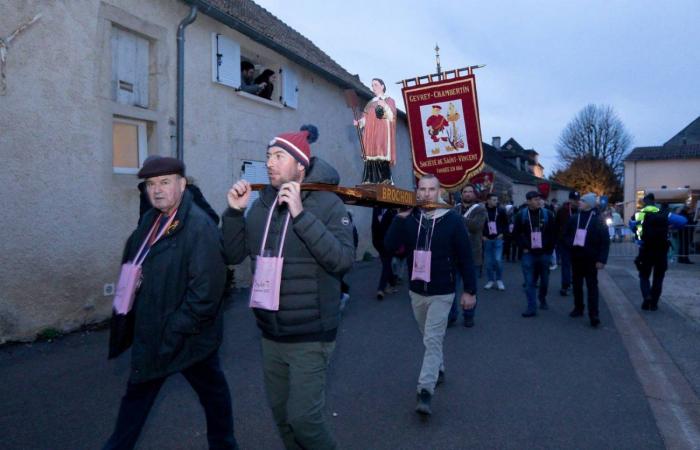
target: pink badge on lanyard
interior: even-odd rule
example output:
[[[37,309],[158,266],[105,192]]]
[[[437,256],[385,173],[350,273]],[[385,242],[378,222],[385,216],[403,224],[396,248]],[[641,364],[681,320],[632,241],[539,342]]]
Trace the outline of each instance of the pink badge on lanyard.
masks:
[[[283,249],[290,217],[289,212],[287,213],[281,237],[279,250],[277,256],[264,256],[265,248],[272,216],[277,204],[276,198],[269,212],[259,255],[256,257],[256,261],[254,277],[251,289],[251,294],[249,304],[249,308],[257,308],[272,311],[279,311],[279,305],[283,263],[282,251]]]
[[[496,235],[498,234],[497,230],[497,226],[495,221],[489,221],[488,224],[489,235]]]
[[[584,228],[582,229],[579,228],[580,222],[580,213],[578,214],[577,219],[577,227],[573,245],[579,247],[584,247],[587,233],[587,228],[590,224],[591,218],[595,213],[591,212]]]
[[[530,227],[531,243],[531,249],[543,249],[542,240],[542,235],[541,231],[533,231],[531,219],[530,215],[530,211],[528,208],[528,223]],[[539,214],[541,214],[541,210],[538,210],[538,225],[539,223]]]
[[[531,234],[531,249],[541,249],[542,247],[542,233],[539,231],[532,231]]]
[[[435,216],[432,222],[430,233],[426,235],[426,250],[414,250],[413,255],[413,263],[411,279],[413,281],[419,281],[430,282],[431,276],[431,249],[432,239],[435,223]],[[416,248],[418,247],[420,234],[422,223],[423,214],[421,212],[416,242]]]
[[[113,305],[114,312],[119,315],[124,315],[130,312],[133,306],[136,295],[141,283],[142,277],[142,265],[151,248],[165,234],[177,213],[176,209],[157,235],[155,234],[163,214],[159,215],[150,231],[146,236],[134,259],[122,265],[119,278],[117,284]],[[146,243],[153,238],[153,240],[149,248],[144,251]]]

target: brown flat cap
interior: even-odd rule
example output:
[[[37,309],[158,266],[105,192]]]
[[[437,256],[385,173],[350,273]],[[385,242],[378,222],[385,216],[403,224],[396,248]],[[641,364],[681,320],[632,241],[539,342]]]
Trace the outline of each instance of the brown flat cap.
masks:
[[[138,173],[138,178],[145,179],[160,176],[175,174],[185,176],[185,166],[183,162],[175,158],[152,155],[145,160],[143,166]]]

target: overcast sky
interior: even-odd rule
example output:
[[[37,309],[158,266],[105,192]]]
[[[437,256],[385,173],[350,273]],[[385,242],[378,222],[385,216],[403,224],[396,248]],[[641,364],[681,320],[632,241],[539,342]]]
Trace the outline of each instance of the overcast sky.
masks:
[[[372,77],[384,78],[389,93],[403,110],[400,88],[393,82],[435,71],[434,46],[439,43],[443,70],[478,64],[488,65],[476,72],[483,140],[490,143],[492,136],[513,137],[524,147],[537,150],[548,175],[557,163],[555,148],[561,130],[574,115],[588,103],[612,105],[633,137],[633,146],[660,145],[700,115],[700,0],[628,0],[457,1],[423,1],[255,0],[262,6],[312,41],[348,71],[359,76],[367,86]]]

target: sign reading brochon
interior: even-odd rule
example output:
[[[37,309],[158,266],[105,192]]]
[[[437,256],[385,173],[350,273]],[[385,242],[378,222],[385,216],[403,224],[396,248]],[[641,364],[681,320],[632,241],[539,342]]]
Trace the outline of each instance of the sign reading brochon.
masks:
[[[434,174],[444,188],[455,189],[466,183],[468,179],[483,167],[483,154],[474,74],[464,76],[412,86],[405,85],[402,89],[407,115],[412,148],[414,170],[419,177],[426,174]]]

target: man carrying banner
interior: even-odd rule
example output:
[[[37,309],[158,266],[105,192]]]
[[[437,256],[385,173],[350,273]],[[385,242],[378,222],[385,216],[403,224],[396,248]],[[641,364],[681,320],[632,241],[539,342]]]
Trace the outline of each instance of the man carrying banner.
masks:
[[[123,260],[141,266],[141,283],[132,306],[126,315],[118,314],[121,305],[115,305],[117,312],[112,316],[109,358],[115,358],[132,344],[131,372],[126,392],[122,399],[115,429],[103,449],[130,449],[134,447],[151,408],[165,380],[172,374],[180,372],[195,390],[204,409],[207,422],[207,437],[210,448],[235,449],[237,445],[234,435],[232,409],[227,381],[219,365],[218,351],[222,338],[222,301],[226,272],[220,233],[213,221],[193,200],[192,194],[186,189],[185,166],[180,160],[168,157],[151,157],[138,173],[139,178],[145,178],[147,194],[152,208],[145,213],[138,227],[127,242]]]
[[[483,229],[487,221],[487,215],[485,207],[478,200],[476,187],[472,184],[467,184],[462,188],[461,195],[462,202],[454,208],[455,212],[461,216],[466,227],[471,250],[475,279],[479,279],[481,271],[483,258],[483,248],[482,243]],[[455,295],[449,318],[449,323],[454,323],[458,318],[461,295],[461,288],[462,282],[459,270],[456,274],[456,282]],[[474,326],[474,320],[476,309],[476,304],[473,308],[463,309],[464,326],[469,328]]]
[[[426,211],[415,208],[409,211],[399,213],[390,226],[385,239],[385,247],[390,251],[396,251],[402,246],[406,247],[411,274],[409,290],[413,312],[423,339],[425,350],[417,387],[418,397],[416,411],[423,415],[431,415],[431,401],[437,384],[444,381],[443,342],[455,289],[454,275],[455,269],[461,274],[464,292],[459,300],[464,311],[473,308],[476,301],[476,283],[469,241],[464,225],[458,216],[448,208]],[[440,184],[434,175],[425,175],[419,180],[416,194],[417,200],[438,203]]]
[[[540,309],[548,309],[546,298],[548,288],[550,265],[556,239],[556,227],[553,214],[547,209],[541,207],[541,194],[536,191],[531,191],[526,194],[527,206],[518,211],[515,216],[513,233],[514,239],[523,250],[522,263],[522,270],[526,286],[527,308],[521,315],[526,318],[537,316],[537,303],[536,294],[539,298]],[[536,291],[536,274],[539,274],[539,295]]]
[[[303,126],[300,132],[281,134],[273,139],[267,148],[267,167],[270,181],[245,216],[251,192],[251,185],[245,180],[236,181],[228,193],[229,208],[223,216],[224,247],[230,264],[238,264],[250,255],[256,268],[251,298],[258,326],[262,332],[262,352],[264,379],[269,405],[286,449],[332,449],[337,447],[324,418],[325,389],[327,368],[334,348],[339,320],[341,286],[340,278],[353,265],[354,249],[351,223],[341,198],[330,192],[316,191],[300,192],[300,182],[338,185],[339,179],[337,171],[324,161],[311,155],[309,143],[316,140],[318,132],[314,126]],[[269,304],[263,305],[266,285],[276,285],[278,290],[269,294]],[[270,257],[268,251],[278,257]]]

